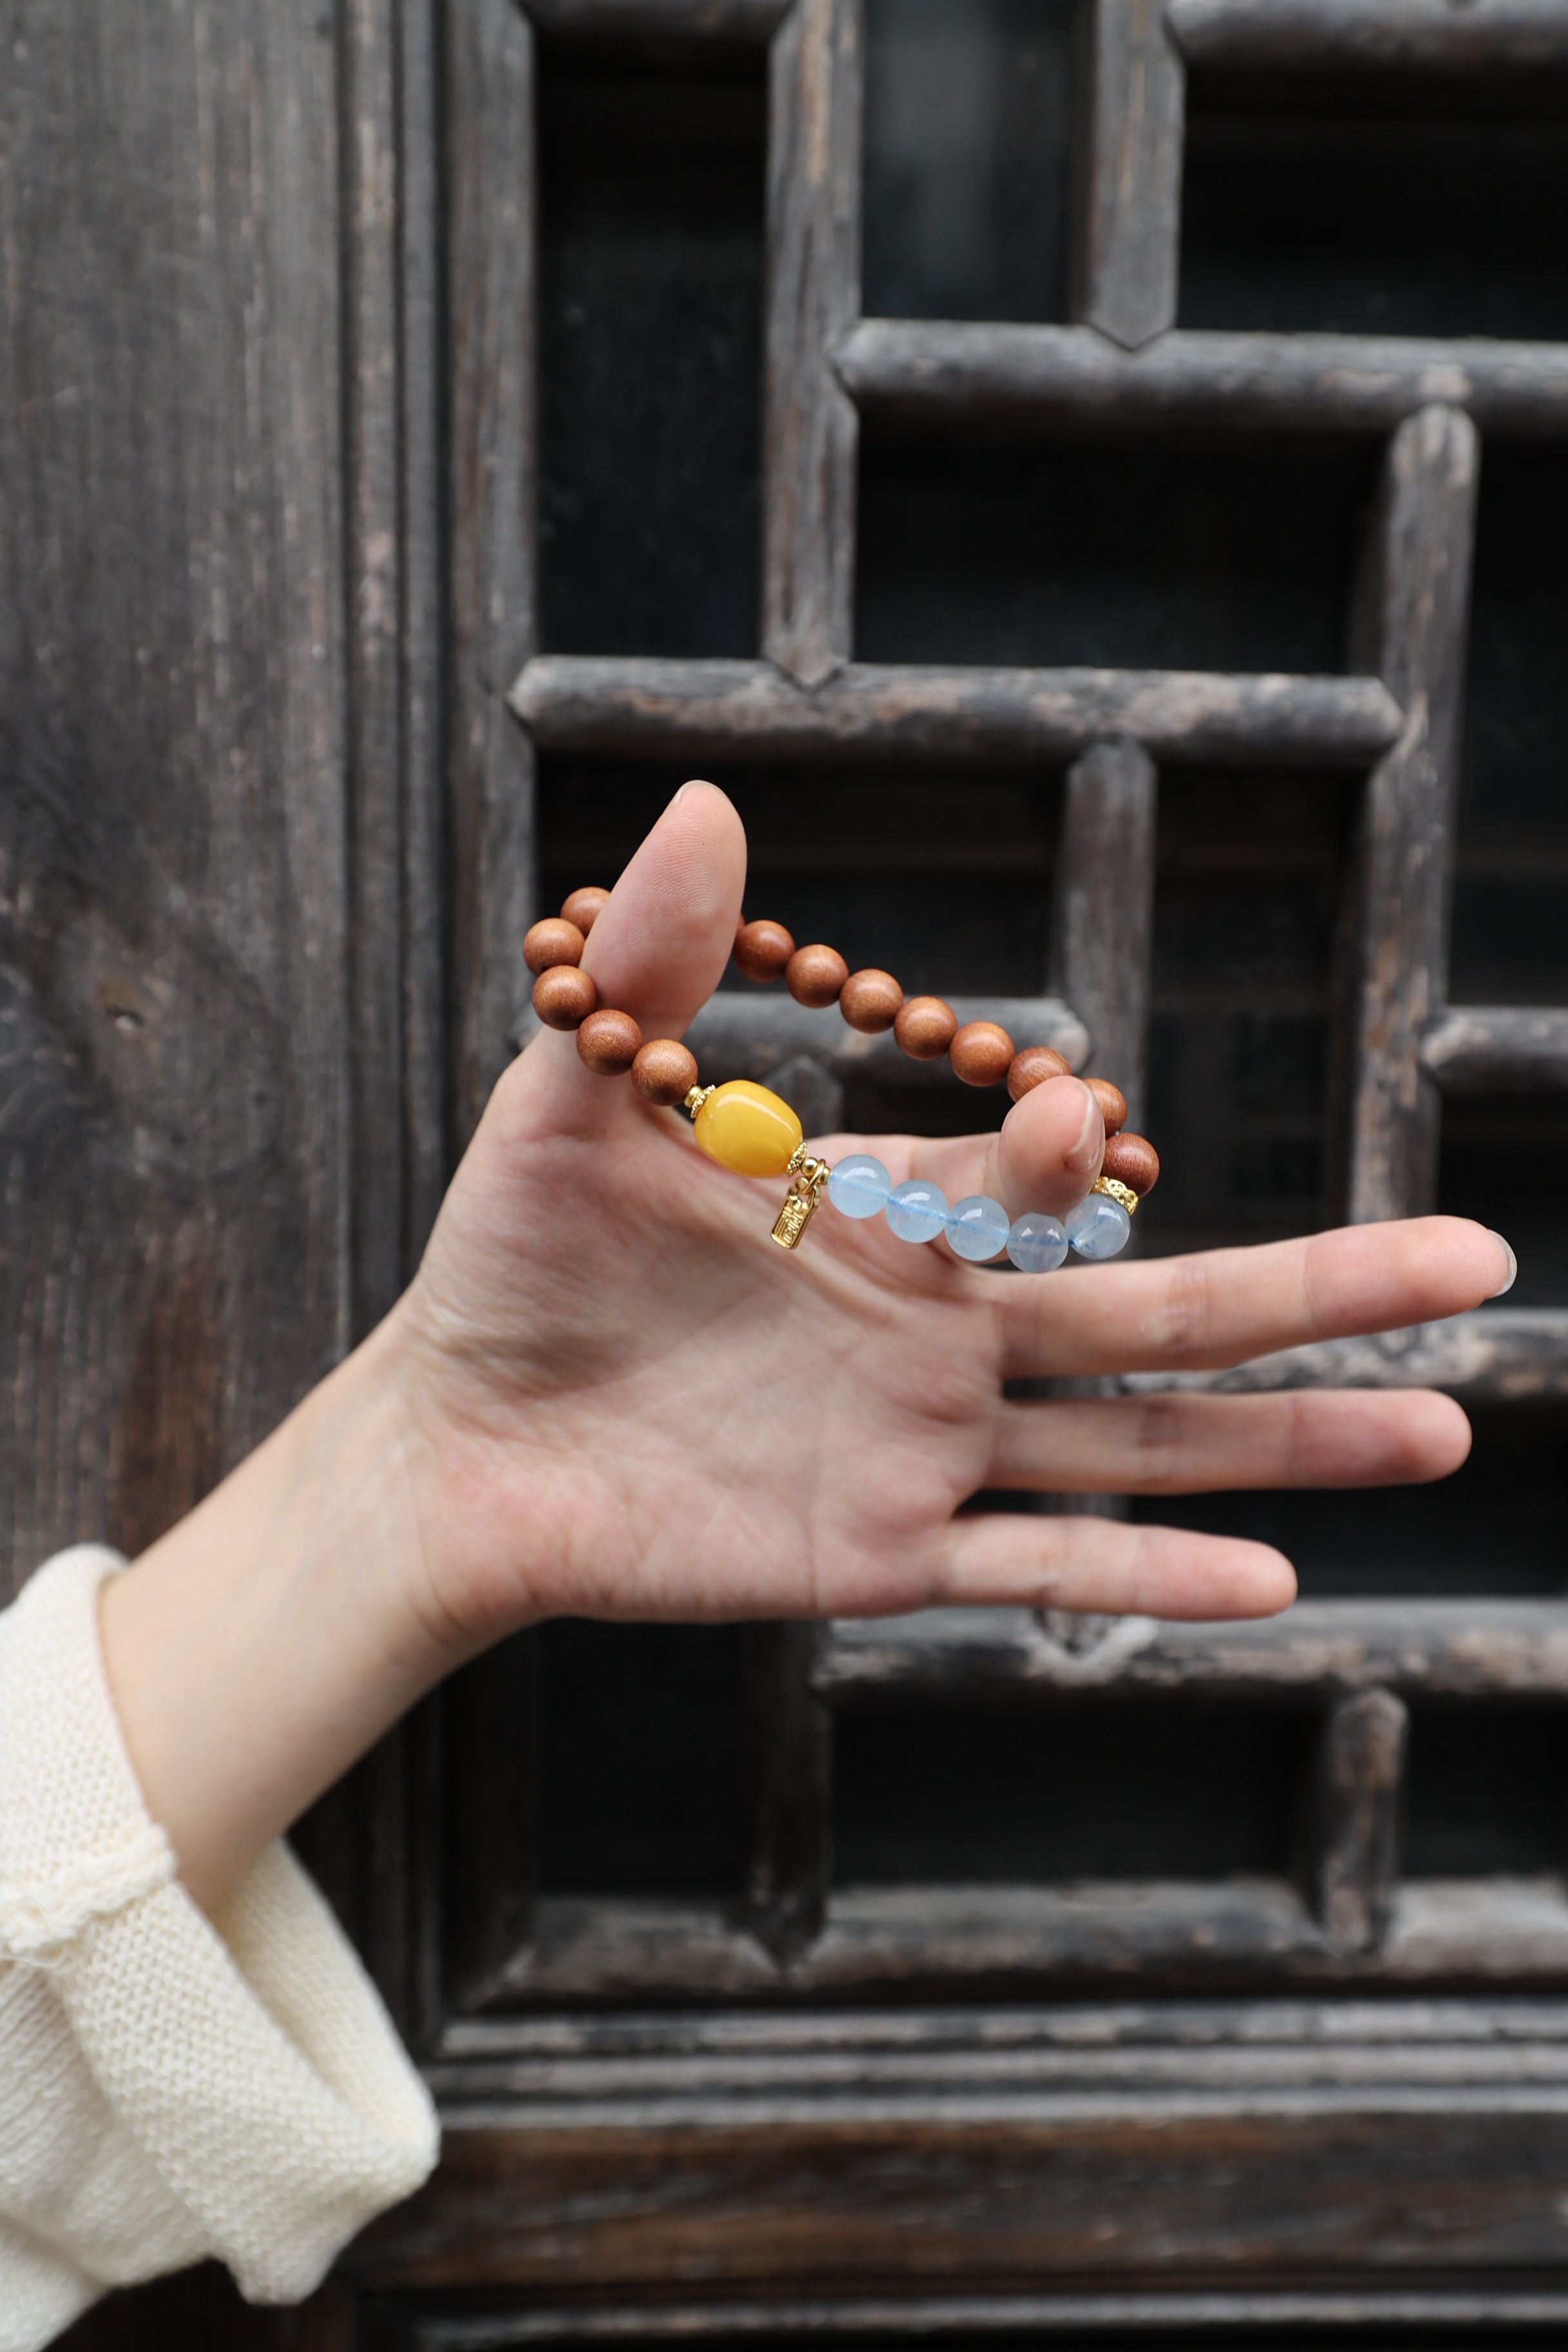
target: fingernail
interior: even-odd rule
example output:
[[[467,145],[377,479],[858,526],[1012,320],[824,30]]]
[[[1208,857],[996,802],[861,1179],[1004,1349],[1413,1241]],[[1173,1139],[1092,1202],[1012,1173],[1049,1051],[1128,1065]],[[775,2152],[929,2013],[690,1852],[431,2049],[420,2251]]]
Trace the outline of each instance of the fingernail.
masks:
[[[1088,1087],[1079,1082],[1083,1100],[1083,1114],[1077,1139],[1064,1155],[1064,1165],[1071,1173],[1088,1173],[1097,1163],[1103,1142],[1102,1121],[1099,1105]]]
[[[1503,1252],[1507,1264],[1506,1277],[1489,1296],[1495,1297],[1506,1294],[1513,1286],[1517,1278],[1518,1265],[1515,1253],[1503,1236],[1493,1229],[1488,1229]]]
[[[684,783],[679,787],[667,805],[667,813],[674,809],[688,788],[688,784]]]

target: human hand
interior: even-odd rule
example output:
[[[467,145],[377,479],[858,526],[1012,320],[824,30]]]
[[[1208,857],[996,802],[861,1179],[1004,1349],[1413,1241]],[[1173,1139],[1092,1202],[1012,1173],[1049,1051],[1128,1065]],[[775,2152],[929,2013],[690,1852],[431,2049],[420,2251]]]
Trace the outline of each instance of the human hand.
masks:
[[[798,1252],[786,1256],[768,1238],[781,1188],[738,1179],[700,1154],[683,1118],[584,1068],[571,1036],[544,1033],[503,1076],[451,1188],[416,1281],[390,1317],[225,1484],[105,1591],[104,1654],[132,1759],[197,1899],[214,1904],[262,1849],[424,1692],[463,1658],[527,1622],[559,1613],[676,1619],[871,1613],[964,1601],[1211,1618],[1278,1611],[1294,1593],[1290,1565],[1266,1545],[1110,1520],[962,1509],[980,1489],[1174,1493],[1250,1486],[1361,1485],[1438,1477],[1465,1458],[1468,1426],[1453,1401],[1424,1391],[1009,1401],[1005,1381],[1215,1367],[1295,1344],[1458,1313],[1505,1286],[1507,1251],[1480,1226],[1447,1218],[1364,1227],[1261,1248],[1026,1277],[980,1269],[822,1207]],[[724,795],[701,783],[678,796],[624,874],[593,929],[585,959],[605,1001],[635,1013],[647,1034],[679,1034],[722,973],[741,908],[745,842]],[[1029,1092],[993,1137],[825,1139],[828,1158],[869,1144],[893,1172],[1059,1214],[1089,1188],[1104,1141],[1098,1108],[1077,1079],[1056,1078]]]
[[[697,1150],[686,1118],[583,1066],[573,1036],[544,1031],[503,1076],[446,1202],[418,1276],[395,1317],[422,1465],[416,1475],[423,1607],[431,1628],[460,1654],[529,1619],[554,1613],[660,1618],[872,1614],[961,1601],[1210,1618],[1271,1612],[1294,1595],[1290,1566],[1265,1545],[1105,1518],[962,1511],[980,1489],[1168,1494],[1243,1486],[1384,1484],[1443,1475],[1466,1456],[1468,1429],[1458,1405],[1429,1391],[1008,1402],[1005,1381],[1223,1364],[1302,1341],[1449,1314],[1495,1291],[1504,1273],[1496,1238],[1456,1220],[1369,1227],[1270,1247],[1029,1277],[981,1269],[823,1207],[796,1254],[784,1255],[767,1238],[782,1187],[734,1177]],[[678,796],[625,872],[594,927],[584,960],[605,1002],[634,1013],[647,1035],[680,1034],[722,973],[740,914],[745,851],[739,818],[713,786],[694,783]],[[826,1159],[871,1149],[894,1176],[929,1175],[952,1197],[987,1191],[1009,1208],[1065,1212],[1093,1181],[1105,1139],[1095,1100],[1076,1078],[1055,1078],[1025,1096],[997,1134],[945,1140],[837,1136],[814,1145]]]

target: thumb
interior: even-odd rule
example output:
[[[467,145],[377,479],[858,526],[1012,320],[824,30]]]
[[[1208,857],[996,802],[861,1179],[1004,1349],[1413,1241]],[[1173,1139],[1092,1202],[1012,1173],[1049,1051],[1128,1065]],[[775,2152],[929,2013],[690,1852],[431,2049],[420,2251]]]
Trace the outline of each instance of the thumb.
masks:
[[[729,797],[709,782],[694,781],[682,786],[633,856],[595,922],[582,962],[597,985],[599,1003],[632,1013],[647,1037],[679,1036],[718,984],[730,955],[741,913],[746,866],[746,835]]]

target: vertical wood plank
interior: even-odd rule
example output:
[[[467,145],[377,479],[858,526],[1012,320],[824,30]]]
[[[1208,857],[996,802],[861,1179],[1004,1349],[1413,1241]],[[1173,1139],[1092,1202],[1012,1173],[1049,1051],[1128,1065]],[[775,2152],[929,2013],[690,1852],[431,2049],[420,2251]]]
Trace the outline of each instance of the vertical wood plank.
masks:
[[[829,1877],[832,1736],[829,1715],[809,1687],[809,1674],[823,1635],[819,1625],[785,1622],[751,1627],[747,1641],[747,1718],[751,1776],[747,1906],[753,1931],[784,1964],[814,1942],[824,1923]],[[770,1073],[770,1083],[795,1107],[808,1138],[820,1138],[842,1128],[845,1091],[841,1081],[812,1056],[795,1055]]]
[[[1129,1103],[1129,1125],[1136,1129],[1142,1118],[1152,946],[1158,784],[1156,767],[1145,750],[1127,738],[1095,744],[1067,773],[1058,862],[1053,944],[1053,984],[1089,1030],[1091,1068],[1119,1085]]]
[[[1166,29],[1163,0],[1092,0],[1081,147],[1076,315],[1126,348],[1136,350],[1175,322],[1181,173],[1184,116],[1184,67]]]
[[[1142,746],[1124,737],[1096,744],[1070,767],[1066,780],[1058,856],[1052,940],[1052,984],[1086,1024],[1090,1039],[1089,1068],[1117,1084],[1127,1097],[1130,1127],[1140,1128],[1143,1108],[1153,901],[1158,782],[1156,766]],[[1064,1493],[1045,1498],[1053,1514],[1125,1517],[1125,1497]],[[1051,1393],[1092,1396],[1110,1393],[1105,1381],[1090,1380],[1053,1384]],[[1080,1635],[1059,1625],[1051,1630],[1069,1643]]]
[[[1349,1196],[1351,1217],[1362,1221],[1421,1213],[1434,1200],[1440,1102],[1419,1058],[1420,1037],[1445,998],[1449,891],[1479,450],[1476,428],[1462,412],[1432,404],[1405,421],[1391,438],[1359,593],[1352,651],[1358,664],[1381,675],[1407,713],[1402,737],[1374,769],[1368,782],[1358,875],[1361,976]]]
[[[824,1924],[830,1864],[831,1725],[827,1711],[808,1687],[808,1676],[823,1632],[815,1624],[784,1623],[751,1628],[747,1644],[748,1725],[752,1751],[752,1791],[747,1906],[753,1930],[780,1961],[786,1964],[815,1940]]]
[[[337,56],[314,11],[238,0],[218,12],[175,7],[81,15],[25,1],[10,12],[0,122],[0,1034],[5,1360],[0,1457],[8,1574],[19,1579],[60,1540],[98,1535],[137,1549],[195,1502],[341,1354],[351,1331],[342,498]]]
[[[455,1059],[454,1142],[465,1139],[510,1051],[523,997],[521,942],[534,900],[531,748],[505,707],[505,691],[536,646],[536,389],[534,376],[536,253],[535,45],[530,24],[515,0],[455,0],[446,13],[450,636],[449,890]]]
[[[1408,1708],[1399,1696],[1379,1686],[1338,1700],[1326,1718],[1311,1766],[1305,1860],[1308,1899],[1333,1951],[1343,1954],[1373,1951],[1383,1944],[1390,1922],[1396,1883],[1397,1830],[1408,1727]]]
[[[771,57],[763,509],[763,651],[806,686],[821,683],[851,655],[858,417],[832,367],[832,348],[858,312],[859,297],[859,143],[863,38],[861,0],[799,0],[774,40]]]

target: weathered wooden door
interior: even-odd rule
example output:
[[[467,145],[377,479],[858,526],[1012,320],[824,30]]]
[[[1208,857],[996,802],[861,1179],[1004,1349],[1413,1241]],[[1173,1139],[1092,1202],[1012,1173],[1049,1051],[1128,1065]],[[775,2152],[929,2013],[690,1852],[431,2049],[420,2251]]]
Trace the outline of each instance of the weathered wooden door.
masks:
[[[1472,1405],[1476,1457],[1438,1493],[1202,1500],[1191,1517],[1283,1541],[1306,1597],[1281,1623],[1227,1632],[990,1613],[815,1630],[549,1628],[476,1667],[365,1767],[303,1835],[447,2105],[444,2168],[301,2315],[248,2316],[207,2276],[128,2299],[83,2327],[82,2344],[468,2347],[600,2337],[1251,2340],[1438,2325],[1479,2344],[1568,2319],[1568,1635],[1561,1485],[1568,1370],[1568,0],[174,0],[156,10],[12,0],[0,144],[0,688],[7,1542],[13,1577],[77,1534],[142,1544],[249,1446],[396,1293],[487,1086],[525,1027],[520,933],[573,882],[609,878],[674,781],[713,774],[747,816],[758,909],[1094,1055],[1142,1106],[1167,1163],[1138,1241],[1162,1250],[1452,1205],[1505,1231],[1522,1269],[1510,1298],[1464,1321],[1214,1376],[1222,1385],[1436,1380]],[[698,1031],[711,1066],[773,1071],[812,1123],[968,1120],[952,1091],[753,994],[721,995]]]

